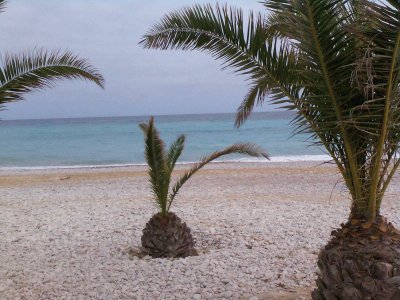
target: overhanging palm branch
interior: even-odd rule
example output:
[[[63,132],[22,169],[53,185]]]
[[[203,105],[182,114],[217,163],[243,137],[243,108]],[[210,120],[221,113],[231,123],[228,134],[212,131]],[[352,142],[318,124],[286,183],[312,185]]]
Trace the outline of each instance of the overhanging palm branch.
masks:
[[[252,90],[247,96],[238,114],[237,126],[242,124],[256,104],[261,104],[266,93],[278,100],[288,97],[294,99],[301,98],[301,91],[291,79],[295,79],[293,71],[296,60],[296,55],[285,42],[281,43],[274,37],[269,35],[264,24],[264,18],[259,14],[250,13],[248,23],[244,22],[242,10],[217,6],[215,10],[209,5],[203,6],[197,5],[193,7],[174,12],[164,17],[160,23],[152,27],[144,37],[140,43],[145,48],[194,50],[207,51],[217,59],[222,60],[224,68],[233,67],[238,74],[246,75],[251,82]]]
[[[198,162],[188,171],[178,179],[171,192],[169,191],[172,172],[177,161],[182,153],[184,148],[185,136],[181,134],[171,145],[167,153],[166,147],[154,125],[154,119],[152,116],[148,123],[144,123],[139,125],[145,136],[145,153],[146,161],[148,165],[149,179],[151,189],[162,215],[167,215],[172,204],[178,192],[185,182],[200,169],[210,162],[222,156],[232,154],[241,154],[256,157],[260,157],[269,158],[267,153],[263,151],[258,147],[252,144],[235,144],[220,151],[216,151],[210,155],[206,156]]]
[[[168,157],[166,155],[164,142],[160,138],[159,134],[154,125],[154,118],[152,117],[148,124],[139,124],[145,135],[145,154],[147,163],[149,168],[150,182],[150,186],[155,197],[161,209],[162,213],[166,213],[167,200],[170,177]]]
[[[288,109],[297,109],[303,117],[307,113],[306,120],[312,121],[314,116],[311,110],[313,106],[304,101],[306,91],[302,86],[298,76],[299,63],[297,50],[291,46],[290,39],[283,39],[271,34],[264,17],[251,13],[248,23],[244,24],[242,11],[237,9],[217,6],[214,11],[210,5],[204,7],[198,6],[174,12],[166,16],[145,35],[141,43],[145,48],[175,49],[208,51],[216,58],[222,60],[224,67],[234,67],[238,73],[247,75],[251,82],[251,88],[238,110],[236,125],[240,126],[247,118],[256,104],[262,104],[267,94],[275,103],[284,103]],[[323,136],[319,132],[317,124],[308,122],[302,122],[303,118],[299,118],[298,124],[304,131],[309,129],[322,140]],[[329,147],[331,141],[322,141]],[[330,150],[331,155],[335,149]]]
[[[5,8],[6,2],[6,0],[0,0],[0,12],[3,12]]]
[[[48,52],[44,50],[35,50],[35,51],[18,54],[7,54],[1,58],[2,64],[0,67],[0,110],[4,109],[4,104],[6,103],[23,100],[24,94],[47,87],[52,87],[58,79],[82,79],[91,81],[103,88],[104,86],[104,79],[97,69],[90,65],[86,60],[82,59],[68,51],[63,52],[59,51]],[[0,0],[0,12],[4,11],[7,0]]]
[[[58,79],[82,79],[94,82],[94,83],[103,88],[104,80],[101,74],[85,60],[77,57],[70,52],[61,52],[57,51],[49,53],[43,50],[39,50],[32,53],[16,54],[7,54],[2,60],[2,65],[0,68],[0,107],[7,103],[22,100],[25,94],[35,90],[53,86]]]

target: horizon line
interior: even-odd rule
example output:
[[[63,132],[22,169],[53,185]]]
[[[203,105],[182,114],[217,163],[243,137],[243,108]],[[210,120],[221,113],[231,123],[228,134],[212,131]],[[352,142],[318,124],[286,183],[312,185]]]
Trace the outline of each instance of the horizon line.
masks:
[[[125,115],[103,116],[96,116],[66,117],[44,118],[33,118],[1,119],[0,117],[0,122],[9,121],[25,121],[46,120],[56,120],[89,119],[93,119],[116,118],[128,118],[133,117],[138,118],[154,116],[154,117],[177,116],[212,115],[235,115],[237,112],[212,112],[210,113],[179,113],[171,114],[137,115]],[[277,109],[273,111],[257,111],[252,113],[252,114],[275,113],[284,113],[282,112],[290,113],[290,111]]]

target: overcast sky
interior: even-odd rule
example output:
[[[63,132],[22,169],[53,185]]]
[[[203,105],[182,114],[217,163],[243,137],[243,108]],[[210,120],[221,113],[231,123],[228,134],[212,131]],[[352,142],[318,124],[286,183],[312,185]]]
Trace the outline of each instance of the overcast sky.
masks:
[[[79,81],[62,81],[53,89],[46,89],[26,96],[26,101],[6,105],[8,110],[0,112],[0,119],[18,119],[76,117],[117,116],[228,112],[234,112],[248,89],[243,77],[236,77],[231,70],[221,71],[219,62],[214,61],[210,55],[196,52],[146,50],[137,45],[143,34],[166,13],[196,3],[218,3],[214,0],[153,0],[149,1],[135,0],[71,0],[67,1],[55,0],[9,0],[5,11],[0,15],[1,53],[27,51],[34,48],[67,49],[87,59],[102,72],[106,81],[106,89],[102,90],[93,84]],[[251,10],[259,11],[264,9],[256,0],[230,0],[227,4],[243,8],[245,12]]]

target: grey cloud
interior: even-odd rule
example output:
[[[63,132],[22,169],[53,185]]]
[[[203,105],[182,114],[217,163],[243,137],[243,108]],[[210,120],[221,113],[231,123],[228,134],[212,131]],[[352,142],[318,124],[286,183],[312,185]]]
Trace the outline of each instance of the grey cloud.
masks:
[[[27,95],[27,101],[7,105],[8,110],[1,112],[0,118],[5,119],[129,115],[220,112],[235,111],[246,92],[247,86],[243,78],[236,77],[230,72],[220,70],[220,65],[207,55],[195,52],[158,51],[141,49],[138,42],[144,33],[167,12],[195,3],[217,2],[215,1],[198,0],[153,1],[125,0],[114,1],[98,0],[44,1],[10,0],[7,9],[0,16],[2,46],[1,53],[7,51],[18,52],[36,47],[44,47],[50,49],[69,49],[78,54],[89,59],[91,63],[100,69],[106,79],[106,90],[102,91],[96,87],[83,82],[62,82],[56,88]],[[237,0],[228,2],[232,5],[247,9],[264,9],[255,0]]]

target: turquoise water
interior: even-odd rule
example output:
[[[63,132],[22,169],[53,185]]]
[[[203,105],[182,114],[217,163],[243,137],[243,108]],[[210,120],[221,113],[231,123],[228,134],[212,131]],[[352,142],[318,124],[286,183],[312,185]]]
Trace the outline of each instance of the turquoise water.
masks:
[[[147,121],[149,117],[115,117],[111,118],[92,118],[0,121],[0,167],[32,167],[113,165],[136,164],[144,163],[143,144],[143,135],[138,126],[139,123]],[[155,117],[156,125],[162,137],[168,144],[180,134],[186,134],[186,148],[179,162],[187,162],[194,161],[206,154],[236,142],[252,142],[264,147],[273,158],[282,158],[289,157],[293,160],[307,156],[324,154],[321,150],[314,146],[310,147],[307,141],[308,136],[304,134],[291,137],[293,128],[289,123],[292,119],[293,115],[287,112],[268,112],[264,113],[254,113],[241,129],[234,128],[235,114],[179,115]],[[230,160],[237,160],[237,155],[224,158]]]

